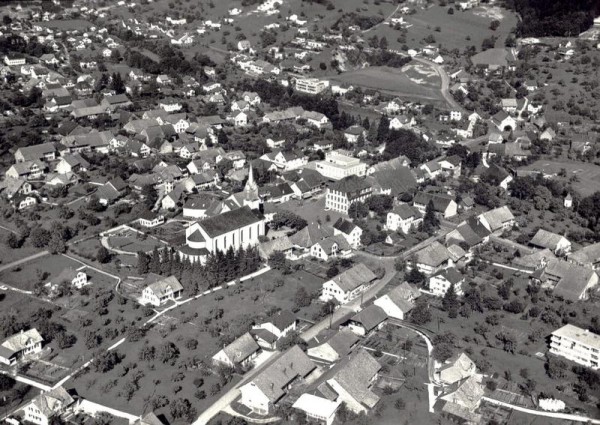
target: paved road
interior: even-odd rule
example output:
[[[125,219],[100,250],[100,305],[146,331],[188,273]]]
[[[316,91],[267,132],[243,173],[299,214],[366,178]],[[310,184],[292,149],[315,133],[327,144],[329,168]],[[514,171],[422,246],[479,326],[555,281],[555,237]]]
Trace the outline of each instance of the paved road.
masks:
[[[388,15],[385,19],[376,25],[375,25],[372,27],[362,31],[363,33],[364,34],[365,34],[383,24],[393,17],[399,9],[400,8],[400,4],[399,3],[392,13]]]
[[[441,79],[441,93],[444,98],[449,105],[453,110],[461,111],[463,113],[467,112],[453,97],[449,91],[449,87],[450,79],[444,68],[438,64],[423,58],[419,57],[412,57],[413,60],[429,66],[435,70]]]

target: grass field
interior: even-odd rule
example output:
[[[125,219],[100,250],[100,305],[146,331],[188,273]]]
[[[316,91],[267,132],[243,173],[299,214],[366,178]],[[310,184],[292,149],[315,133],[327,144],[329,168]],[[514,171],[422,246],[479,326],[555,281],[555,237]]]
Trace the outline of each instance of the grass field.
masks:
[[[35,283],[39,280],[38,276],[42,273],[47,273],[50,275],[43,281],[50,282],[60,274],[66,267],[80,268],[81,264],[61,255],[48,255],[23,264],[12,269],[4,271],[0,275],[0,281],[23,290],[33,290]]]
[[[572,183],[575,189],[583,196],[588,196],[596,191],[600,190],[600,166],[594,164],[567,160],[553,160],[541,159],[527,166],[520,168],[521,170],[536,171],[540,171],[548,175],[556,175],[564,168],[567,174],[566,179],[576,176],[578,181]]]
[[[7,238],[9,234],[7,230],[0,228],[0,265],[7,264],[20,259],[27,257],[41,250],[26,244],[21,248],[17,249],[13,249],[7,246],[4,242],[5,238]]]
[[[362,87],[377,90],[393,96],[399,96],[416,100],[432,102],[438,102],[443,101],[440,91],[440,81],[438,76],[431,74],[425,66],[410,64],[401,69],[382,67],[372,67],[340,74],[331,78],[331,80],[343,82]]]

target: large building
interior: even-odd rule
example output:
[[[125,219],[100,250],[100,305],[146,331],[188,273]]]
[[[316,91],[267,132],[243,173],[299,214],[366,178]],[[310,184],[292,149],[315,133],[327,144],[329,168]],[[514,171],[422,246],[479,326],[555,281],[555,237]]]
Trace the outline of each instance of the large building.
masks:
[[[178,249],[180,257],[194,262],[198,261],[204,262],[209,254],[214,254],[218,251],[225,252],[230,248],[237,250],[241,248],[245,249],[259,244],[259,237],[265,235],[265,217],[259,212],[251,209],[247,205],[243,207],[229,211],[193,224],[186,229],[186,245]]]
[[[550,353],[556,355],[564,357],[579,364],[596,370],[600,369],[600,335],[591,332],[569,324],[568,324],[553,332],[551,336],[550,347]]]
[[[329,87],[329,82],[325,80],[321,80],[314,78],[300,78],[295,80],[295,90],[301,92],[311,94],[318,94],[325,90]]]
[[[328,178],[334,180],[338,180],[353,175],[361,177],[366,176],[367,164],[362,162],[357,158],[345,155],[337,151],[333,151],[326,154],[325,160],[316,163],[316,169],[319,173]]]
[[[326,208],[346,214],[347,214],[351,205],[356,202],[363,202],[373,194],[373,188],[365,179],[355,176],[349,176],[330,185],[326,194]]]

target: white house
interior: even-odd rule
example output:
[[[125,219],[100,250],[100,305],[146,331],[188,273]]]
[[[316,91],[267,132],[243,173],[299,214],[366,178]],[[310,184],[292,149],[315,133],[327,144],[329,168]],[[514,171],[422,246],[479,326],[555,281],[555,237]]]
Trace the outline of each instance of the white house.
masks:
[[[406,234],[410,232],[411,229],[416,229],[423,220],[423,214],[416,208],[407,204],[401,204],[393,207],[392,211],[388,212],[386,222],[386,228],[391,231],[401,231]]]
[[[49,425],[54,417],[62,414],[73,405],[75,401],[62,386],[43,392],[31,400],[31,402],[24,407],[24,419],[29,422],[39,425]]]
[[[340,304],[344,304],[355,298],[369,286],[371,282],[376,279],[376,275],[367,267],[362,263],[358,264],[336,276],[330,280],[323,283],[321,300],[325,302],[332,299],[337,300]]]
[[[292,408],[302,411],[306,414],[307,419],[327,425],[332,425],[335,418],[335,414],[341,403],[341,401],[332,401],[328,399],[307,393],[300,396],[292,406]]]
[[[88,277],[84,271],[80,270],[76,270],[72,267],[67,267],[53,280],[53,284],[57,285],[63,282],[67,282],[78,289],[80,289],[84,286],[89,284]]]
[[[224,365],[233,368],[239,365],[243,367],[247,367],[251,365],[253,361],[260,353],[260,348],[259,346],[250,333],[246,332],[241,336],[215,354],[212,358],[213,362],[218,365]]]
[[[418,289],[405,282],[403,283],[388,293],[375,300],[374,304],[380,307],[389,317],[401,320],[405,320],[407,314],[411,311],[414,306],[415,300],[421,295]]]
[[[258,325],[253,326],[252,329],[264,329],[275,335],[277,339],[284,337],[289,333],[296,330],[297,326],[297,319],[294,314],[286,310],[283,310],[270,317],[264,322]]]
[[[336,222],[333,227],[334,231],[334,235],[342,235],[353,249],[358,249],[361,244],[361,239],[363,232],[361,228],[347,219],[339,218]]]
[[[142,304],[148,304],[159,307],[170,300],[174,301],[179,299],[182,297],[183,287],[179,281],[173,275],[166,278],[153,274],[149,274],[143,283],[151,282],[143,289],[141,300]]]
[[[439,271],[431,276],[428,283],[430,292],[439,297],[443,297],[451,286],[453,286],[456,294],[461,297],[464,294],[462,286],[464,282],[464,277],[453,267],[449,267],[449,268]]]
[[[30,355],[41,352],[42,348],[42,344],[44,340],[37,330],[34,328],[29,330],[20,332],[4,340],[0,346],[0,362],[9,365],[14,365],[18,360]]]
[[[585,330],[570,324],[568,324],[552,332],[550,343],[550,353],[556,355],[560,356],[586,367],[596,370],[600,370],[600,336],[588,330]]]

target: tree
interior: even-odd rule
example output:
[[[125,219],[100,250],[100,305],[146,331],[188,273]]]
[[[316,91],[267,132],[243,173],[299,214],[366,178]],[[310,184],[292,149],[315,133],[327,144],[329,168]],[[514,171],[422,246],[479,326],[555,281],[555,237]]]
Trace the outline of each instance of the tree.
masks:
[[[429,305],[424,301],[420,301],[419,298],[415,306],[412,310],[409,315],[409,319],[411,323],[418,325],[423,325],[428,323],[432,320],[432,315],[429,309]]]
[[[497,339],[501,342],[503,346],[503,350],[512,354],[514,354],[516,350],[517,342],[516,338],[509,332],[501,332],[496,335],[496,339]]]
[[[435,345],[432,353],[435,359],[443,363],[448,359],[454,355],[455,350],[453,345],[448,343],[440,343]]]
[[[450,285],[444,296],[442,300],[442,306],[445,311],[448,312],[449,317],[454,318],[457,316],[458,310],[460,307],[460,303],[458,299],[454,285],[450,283]]]
[[[284,253],[280,251],[275,251],[269,256],[268,263],[271,268],[278,270],[283,270],[288,269],[288,266],[286,257]]]
[[[406,276],[406,280],[408,283],[420,285],[424,283],[426,279],[426,276],[415,267],[414,266]]]
[[[96,254],[96,259],[99,263],[104,264],[105,264],[111,261],[112,256],[111,254],[106,247],[102,246],[98,249],[98,250]]]
[[[156,190],[153,185],[149,184],[143,186],[141,191],[141,195],[144,201],[143,202],[146,209],[150,210],[154,207],[156,202],[158,198],[158,194]]]
[[[339,270],[338,267],[334,264],[332,264],[328,269],[326,273],[327,278],[331,279],[339,274]]]
[[[303,286],[300,286],[297,290],[294,296],[294,304],[295,306],[300,308],[308,306],[311,304],[312,300],[310,296],[306,290]]]
[[[145,253],[141,251],[140,250],[137,254],[137,268],[138,274],[143,275],[148,273],[149,271],[149,266],[150,260],[149,256]]]
[[[13,388],[16,383],[16,382],[11,376],[3,374],[0,374],[0,391],[5,392],[3,391],[8,391]]]
[[[196,409],[193,407],[188,399],[179,398],[171,402],[169,409],[171,416],[176,419],[182,419],[184,418],[191,422],[195,418],[196,414]]]
[[[32,245],[37,248],[43,248],[47,246],[50,241],[51,235],[49,231],[41,227],[35,227],[30,234],[29,239]]]
[[[490,24],[490,28],[493,32],[494,31],[500,26],[500,21],[496,20],[493,20]]]
[[[435,208],[433,201],[434,200],[430,200],[426,207],[426,212],[422,223],[423,231],[431,235],[439,228],[439,220],[436,215]]]
[[[163,363],[168,363],[173,364],[176,358],[177,359],[180,353],[179,350],[175,344],[169,341],[167,341],[159,346],[158,353],[158,359]]]

